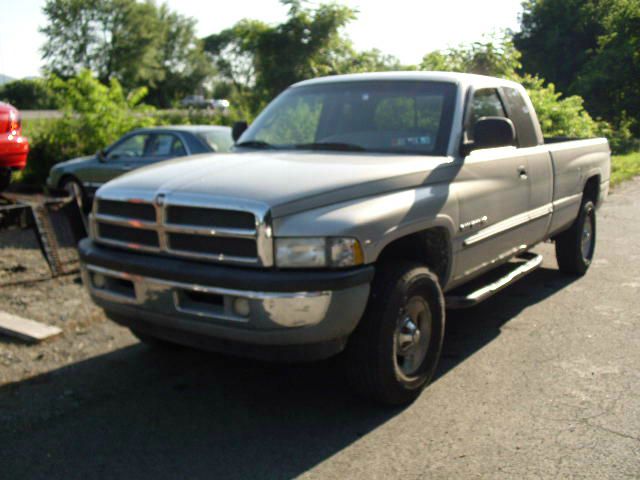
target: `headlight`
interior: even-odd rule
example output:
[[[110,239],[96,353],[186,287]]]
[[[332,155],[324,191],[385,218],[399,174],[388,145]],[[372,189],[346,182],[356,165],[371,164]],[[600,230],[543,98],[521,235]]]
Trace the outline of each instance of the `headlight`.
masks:
[[[364,260],[363,252],[357,239],[350,238],[275,238],[276,265],[281,268],[316,268],[331,267],[340,268],[361,265]]]

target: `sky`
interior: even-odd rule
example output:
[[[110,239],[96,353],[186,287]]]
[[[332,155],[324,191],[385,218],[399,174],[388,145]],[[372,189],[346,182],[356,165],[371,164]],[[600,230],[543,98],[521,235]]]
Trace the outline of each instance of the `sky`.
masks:
[[[347,26],[346,33],[360,51],[375,48],[399,58],[404,64],[417,64],[427,52],[479,40],[485,35],[508,29],[517,30],[521,0],[338,0],[337,3],[345,4],[359,11],[358,19]],[[45,0],[0,0],[0,72],[15,78],[39,75],[42,64],[39,51],[46,38],[37,30],[47,22],[41,11]],[[184,15],[196,18],[198,36],[206,36],[229,27],[239,20],[246,17],[276,24],[286,18],[286,9],[276,0],[167,0],[170,8]],[[306,3],[311,6],[322,2],[313,0]]]

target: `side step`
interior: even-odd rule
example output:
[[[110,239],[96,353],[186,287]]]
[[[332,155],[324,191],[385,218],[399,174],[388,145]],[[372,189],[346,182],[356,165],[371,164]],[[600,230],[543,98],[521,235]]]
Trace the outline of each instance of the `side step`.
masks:
[[[489,298],[498,292],[529,274],[542,265],[543,256],[527,252],[515,258],[520,262],[510,262],[501,267],[509,270],[496,279],[494,274],[487,284],[487,276],[491,276],[492,271],[479,279],[480,281],[485,280],[484,284],[479,284],[477,280],[472,282],[469,287],[465,286],[454,289],[450,294],[445,296],[447,309],[459,309],[472,307]],[[463,291],[462,289],[468,290],[471,287],[472,291],[468,292]]]

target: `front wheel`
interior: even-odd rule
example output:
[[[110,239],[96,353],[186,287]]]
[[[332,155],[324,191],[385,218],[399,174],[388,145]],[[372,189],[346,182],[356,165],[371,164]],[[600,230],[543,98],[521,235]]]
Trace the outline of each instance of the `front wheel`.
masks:
[[[364,397],[389,405],[403,405],[413,402],[428,384],[435,372],[441,352],[445,323],[444,301],[437,277],[426,268],[414,262],[400,262],[379,267],[372,289],[368,306],[361,321],[349,340],[345,354],[347,374],[355,390]]]
[[[575,275],[584,275],[591,264],[595,252],[596,236],[596,212],[594,203],[589,199],[582,204],[578,217],[570,228],[558,236],[556,240],[556,256],[560,271],[564,273]]]
[[[60,187],[61,189],[66,191],[69,195],[75,199],[82,213],[87,213],[88,209],[88,205],[87,198],[85,194],[84,189],[80,182],[74,178],[68,177],[61,182]]]

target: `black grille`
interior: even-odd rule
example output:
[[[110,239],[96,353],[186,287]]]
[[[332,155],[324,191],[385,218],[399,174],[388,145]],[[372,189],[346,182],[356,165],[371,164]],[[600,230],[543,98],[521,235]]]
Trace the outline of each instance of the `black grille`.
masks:
[[[156,221],[156,216],[155,209],[153,205],[141,203],[125,202],[106,200],[99,200],[98,205],[98,213],[100,214],[109,215],[126,218],[147,221]]]
[[[158,234],[154,231],[131,228],[108,224],[102,223],[98,223],[98,229],[99,237],[108,240],[113,240],[126,243],[137,244],[152,247],[159,247]]]
[[[170,248],[174,250],[210,255],[217,255],[221,254],[229,256],[257,258],[257,248],[255,240],[250,239],[199,236],[186,234],[172,233],[168,235]]]
[[[177,206],[169,206],[166,213],[167,223],[182,225],[188,225],[217,228],[255,229],[255,218],[253,214],[246,212],[206,208],[200,208]]]

